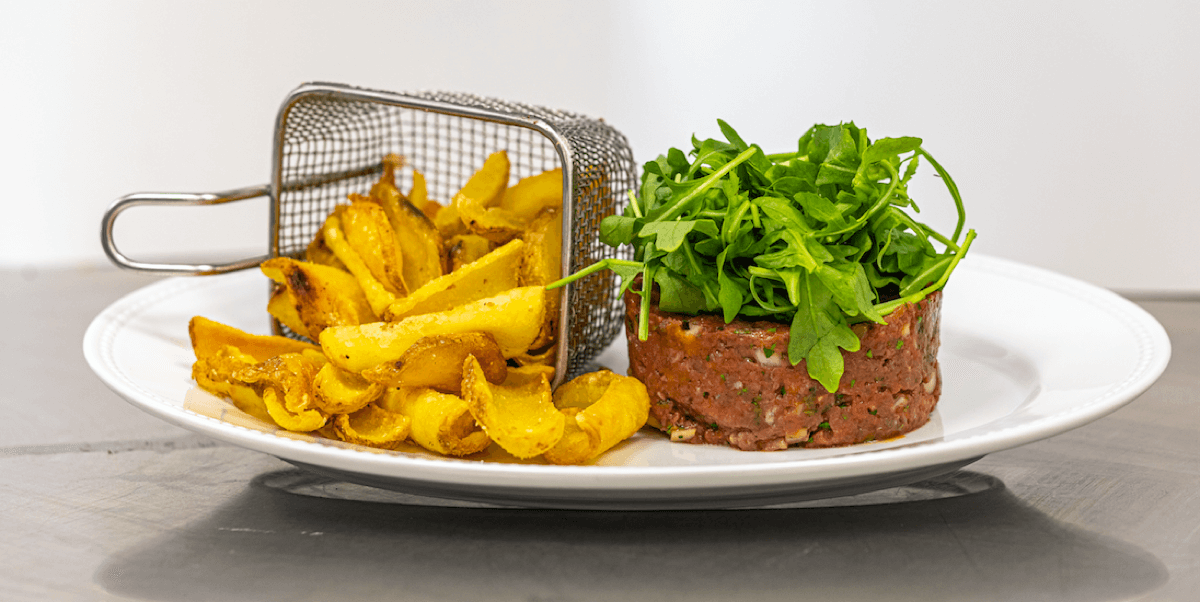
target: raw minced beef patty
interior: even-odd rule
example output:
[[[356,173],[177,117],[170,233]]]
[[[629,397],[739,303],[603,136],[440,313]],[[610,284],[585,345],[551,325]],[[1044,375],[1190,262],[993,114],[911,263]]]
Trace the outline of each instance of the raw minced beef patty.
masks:
[[[642,341],[636,336],[641,297],[631,292],[626,295],[626,325],[630,361],[629,374],[644,382],[651,396],[651,423],[668,433],[673,441],[725,444],[744,450],[782,450],[789,446],[829,447],[889,438],[904,434],[926,423],[940,396],[941,382],[938,360],[941,291],[916,304],[905,305],[884,317],[888,324],[859,324],[852,327],[862,342],[859,352],[844,353],[845,371],[837,393],[831,393],[808,376],[805,361],[792,366],[787,357],[788,325],[766,321],[735,321],[726,325],[720,315],[692,316],[662,312],[651,305],[648,340]]]

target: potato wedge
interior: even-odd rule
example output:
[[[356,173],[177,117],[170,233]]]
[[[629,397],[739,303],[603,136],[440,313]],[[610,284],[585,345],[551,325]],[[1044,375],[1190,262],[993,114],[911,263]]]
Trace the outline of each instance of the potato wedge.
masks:
[[[324,228],[317,230],[312,240],[306,249],[304,256],[304,260],[311,263],[330,266],[345,271],[349,271],[344,264],[333,252],[325,242]]]
[[[195,356],[199,359],[218,353],[224,346],[233,346],[241,353],[251,357],[255,363],[286,353],[298,353],[308,350],[320,353],[320,349],[315,345],[280,336],[250,334],[236,328],[196,315],[190,320],[188,328],[189,336]]]
[[[396,300],[397,292],[403,297],[405,291],[403,278],[398,283],[386,283],[380,280],[359,252],[351,245],[342,226],[341,211],[336,211],[326,220],[322,230],[325,234],[325,242],[358,283],[373,313],[377,315],[384,312]],[[401,261],[400,254],[392,255],[391,261]]]
[[[360,195],[352,194],[348,197],[352,202],[348,205],[338,205],[333,214],[339,218],[346,241],[366,265],[373,276],[382,283],[389,292],[401,296],[411,289],[405,278],[404,265],[408,258],[397,238],[398,234],[386,209]]]
[[[428,197],[426,180],[423,174],[414,168],[412,176],[413,180],[413,185],[408,196],[411,203],[424,211],[427,203],[430,199]]]
[[[524,236],[526,241],[519,280],[522,286],[544,286],[561,278],[562,246],[562,212],[556,209],[545,209],[532,222]],[[561,289],[545,290],[547,311],[542,329],[531,347],[539,348],[556,341],[560,310]]]
[[[573,417],[578,430],[587,436],[587,447],[582,446],[582,440],[573,428],[568,429],[560,445],[546,452],[545,458],[555,464],[573,464],[590,460],[631,436],[646,424],[649,414],[650,401],[645,386],[639,381],[631,377],[617,375],[607,369],[579,376],[559,387],[554,394],[554,405]]]
[[[395,182],[395,170],[403,164],[403,158],[393,154],[384,158],[384,170],[380,178],[371,189],[369,199],[381,207],[389,220],[404,257],[403,274],[407,290],[412,291],[444,273],[446,264],[444,241],[437,228],[427,215],[400,192]],[[369,200],[356,194],[350,196],[362,200]]]
[[[333,422],[333,431],[338,439],[354,444],[384,449],[396,449],[408,438],[411,428],[411,418],[402,414],[388,411],[372,403],[355,412],[335,416]]]
[[[432,218],[436,228],[444,240],[449,240],[455,237],[468,233],[466,226],[462,221],[454,205],[450,204],[439,208],[433,218]]]
[[[510,166],[507,155],[503,150],[489,156],[480,170],[475,173],[454,197],[451,204],[467,230],[499,244],[506,242],[520,235],[526,225],[515,214],[498,206],[508,181]]]
[[[486,238],[473,234],[461,234],[455,236],[448,241],[448,264],[449,272],[452,273],[464,266],[480,259],[495,249],[496,245]]]
[[[419,339],[426,336],[452,334],[476,331],[491,334],[499,345],[504,357],[509,358],[526,351],[540,329],[545,309],[544,290],[539,287],[519,287],[495,296],[465,304],[450,310],[408,317],[398,322],[381,322],[325,329],[319,338],[322,349],[331,362],[347,370],[360,373],[386,362],[395,362]]]
[[[407,201],[403,199],[389,212],[401,247],[405,255],[405,278],[411,292],[446,272],[446,254],[445,247],[441,234],[431,220],[420,210]]]
[[[510,212],[498,207],[490,208],[483,208],[473,203],[463,203],[455,206],[460,218],[468,231],[485,238],[497,244],[502,244],[521,236],[526,223]]]
[[[364,379],[389,387],[430,388],[443,392],[456,393],[461,392],[462,376],[462,365],[468,355],[478,358],[489,382],[503,382],[507,375],[508,367],[499,346],[491,335],[479,332],[422,337],[417,341],[395,362],[381,364],[362,373]]]
[[[316,340],[322,330],[330,326],[352,325],[378,321],[377,316],[371,309],[358,283],[352,275],[332,267],[304,262],[285,257],[277,257],[264,262],[259,266],[262,272],[277,283],[286,286],[293,301],[296,314],[305,326],[305,331],[310,339]]]
[[[489,208],[497,205],[507,187],[510,175],[510,163],[506,151],[502,150],[489,155],[479,170],[473,174],[455,196],[451,204],[456,206],[463,202],[467,202],[478,205],[482,208]]]
[[[524,178],[505,191],[498,206],[514,215],[518,219],[527,222],[531,221],[543,210],[549,208],[561,208],[563,197],[562,192],[563,180],[561,167]]]
[[[355,412],[363,408],[380,397],[385,389],[384,385],[369,381],[357,374],[345,371],[332,364],[326,364],[315,375],[313,385],[316,395],[315,399],[317,408],[329,414],[346,414]]]
[[[403,296],[407,291],[400,269],[401,257],[389,224],[385,232],[378,232],[379,222],[368,228],[367,224],[372,218],[365,215],[369,213],[383,213],[378,207],[367,203],[355,203],[363,207],[374,207],[370,209],[353,210],[353,206],[339,206],[325,221],[323,230],[327,245],[343,263],[356,280],[374,314],[379,315],[399,296]],[[350,237],[345,230],[346,221],[356,224],[358,245],[365,245],[361,252],[359,247],[351,243]],[[393,241],[388,252],[383,252],[371,246],[379,236],[384,236]],[[375,220],[382,219],[386,225],[385,215],[374,215]]]
[[[388,321],[396,321],[410,316],[448,310],[470,302],[496,295],[518,286],[518,278],[523,260],[524,241],[514,240],[466,266],[431,281],[408,296],[393,302],[382,314]]]
[[[273,291],[268,301],[267,312],[283,325],[297,334],[308,338],[316,341],[316,336],[311,336],[307,331],[307,327],[300,318],[298,311],[298,305],[286,286],[276,286]]]
[[[459,396],[426,389],[421,390],[391,389],[385,395],[387,406],[410,418],[409,437],[420,446],[434,452],[459,457],[470,455],[485,450],[492,441],[470,414],[466,401]]]
[[[519,387],[507,387],[489,384],[483,369],[474,356],[468,356],[463,365],[463,396],[474,419],[495,443],[517,458],[525,459],[537,456],[554,447],[562,437],[565,426],[565,416],[553,406],[550,384],[544,377]]]

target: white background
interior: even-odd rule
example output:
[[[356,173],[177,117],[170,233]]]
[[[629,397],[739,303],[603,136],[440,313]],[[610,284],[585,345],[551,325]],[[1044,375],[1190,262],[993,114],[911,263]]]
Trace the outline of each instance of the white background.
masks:
[[[787,150],[810,124],[853,120],[876,136],[917,135],[955,178],[967,201],[969,225],[980,231],[976,251],[1031,263],[1120,290],[1200,292],[1200,266],[1194,250],[1200,227],[1196,174],[1200,161],[1200,2],[607,2],[269,2],[0,2],[0,58],[4,237],[0,235],[0,268],[30,269],[104,264],[98,233],[102,212],[118,196],[137,191],[216,191],[267,182],[276,109],[289,91],[305,81],[333,81],[396,91],[437,89],[468,92],[568,109],[604,118],[628,136],[639,164],[674,146],[686,148],[691,135],[718,136],[718,116],[772,153]],[[116,232],[123,251],[137,258],[211,260],[265,252],[267,221],[265,201],[218,208],[136,209],[124,214]],[[928,222],[952,225],[949,199],[931,177],[913,190]]]

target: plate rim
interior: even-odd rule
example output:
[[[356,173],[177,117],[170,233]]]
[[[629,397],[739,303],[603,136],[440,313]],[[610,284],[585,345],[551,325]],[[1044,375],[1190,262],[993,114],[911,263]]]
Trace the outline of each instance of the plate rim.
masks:
[[[501,487],[563,489],[563,478],[573,480],[566,486],[600,492],[652,485],[686,491],[698,488],[694,482],[698,474],[721,479],[724,488],[882,474],[923,465],[964,460],[1024,445],[1083,426],[1132,402],[1159,378],[1169,362],[1172,346],[1164,328],[1148,311],[1107,289],[1047,269],[974,252],[959,268],[1018,279],[1064,293],[1077,301],[1088,301],[1121,322],[1137,339],[1137,361],[1126,378],[1081,404],[1024,422],[955,438],[914,443],[910,445],[813,458],[800,457],[773,462],[683,466],[636,466],[515,464],[420,456],[322,444],[277,436],[193,412],[140,387],[136,381],[121,371],[115,359],[113,343],[123,327],[162,300],[196,287],[216,286],[213,280],[188,276],[168,278],[134,290],[106,307],[90,323],[82,340],[85,360],[105,385],[136,407],[167,422],[245,448],[304,463],[316,464],[339,470],[442,483],[478,482]],[[246,277],[251,271],[225,277]],[[703,489],[713,489],[713,483],[705,483]]]

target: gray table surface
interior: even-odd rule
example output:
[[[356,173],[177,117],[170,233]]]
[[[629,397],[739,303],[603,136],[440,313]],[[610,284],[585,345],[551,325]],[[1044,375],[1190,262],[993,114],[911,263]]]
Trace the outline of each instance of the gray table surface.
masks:
[[[1200,300],[1134,298],[1167,327],[1174,353],[1166,373],[1146,394],[1110,416],[1056,437],[995,454],[939,479],[855,497],[764,509],[666,512],[548,511],[454,503],[349,485],[306,473],[274,458],[195,435],[144,414],[108,390],[86,365],[80,348],[84,329],[102,308],[153,279],[106,268],[0,271],[5,337],[0,375],[0,600],[614,600],[1200,600]]]

